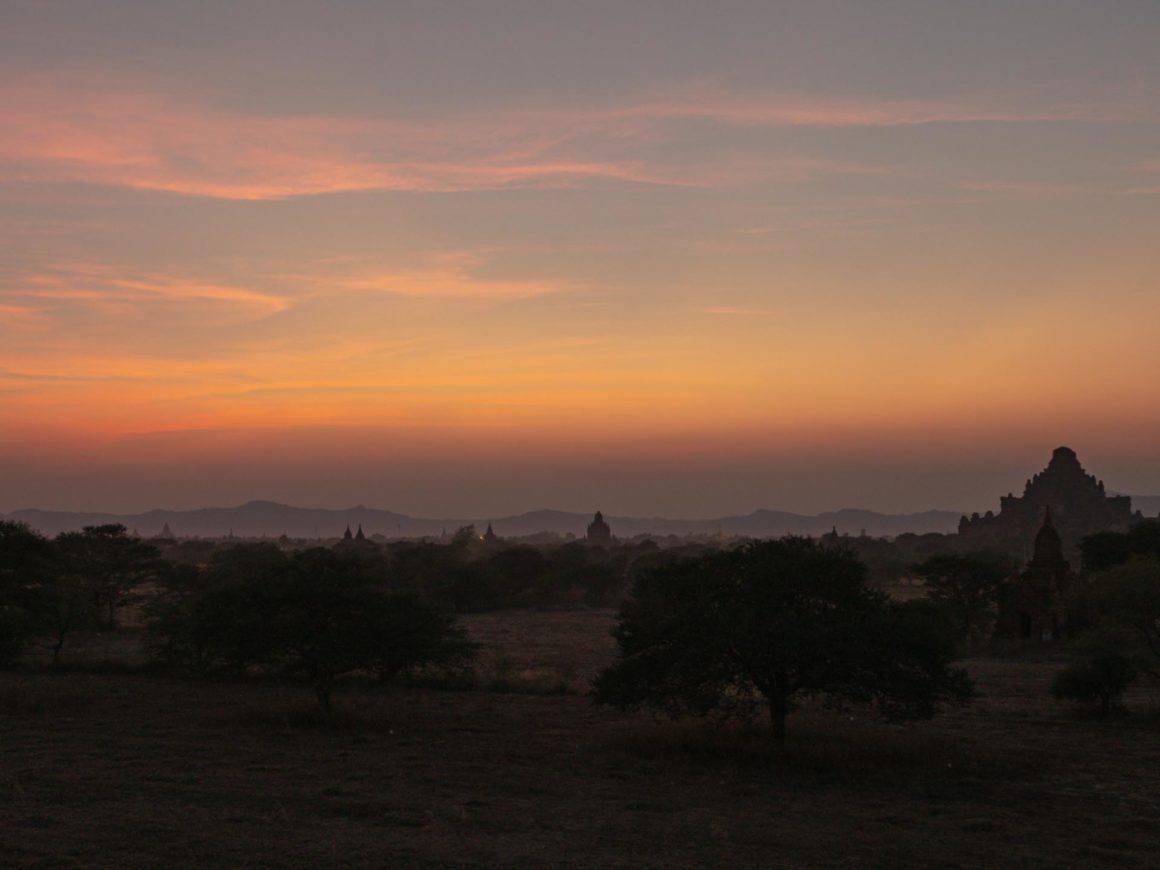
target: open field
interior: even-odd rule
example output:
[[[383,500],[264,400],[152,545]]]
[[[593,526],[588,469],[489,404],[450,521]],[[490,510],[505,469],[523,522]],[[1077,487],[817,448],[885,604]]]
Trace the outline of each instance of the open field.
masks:
[[[706,733],[705,728],[596,708],[579,692],[588,675],[612,657],[609,612],[483,614],[465,620],[482,647],[480,688],[456,691],[433,688],[353,686],[339,696],[336,722],[320,724],[309,688],[273,683],[183,683],[139,673],[0,673],[0,863],[29,866],[479,866],[1013,866],[1154,866],[1160,850],[1160,718],[1145,693],[1130,698],[1135,714],[1100,722],[1050,700],[1045,690],[1058,663],[1022,658],[970,660],[982,697],[972,706],[917,726],[889,727],[813,711],[792,718],[786,749],[767,760],[762,732]],[[135,639],[91,642],[84,655],[116,659]]]

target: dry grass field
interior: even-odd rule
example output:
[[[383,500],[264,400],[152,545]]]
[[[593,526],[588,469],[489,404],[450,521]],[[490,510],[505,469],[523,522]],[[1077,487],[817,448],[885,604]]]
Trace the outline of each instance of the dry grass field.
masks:
[[[1130,698],[1135,714],[1099,721],[1052,701],[1045,690],[1058,663],[1020,658],[970,660],[982,696],[974,705],[923,724],[895,728],[810,710],[792,718],[786,748],[769,758],[761,731],[708,732],[701,724],[677,724],[593,707],[582,692],[587,678],[613,654],[610,612],[482,614],[465,620],[482,647],[477,684],[471,688],[351,685],[339,697],[335,721],[320,722],[309,688],[270,682],[184,683],[129,670],[19,671],[0,675],[0,865],[47,867],[599,866],[958,867],[1156,866],[1160,856],[1160,722],[1146,693]],[[94,640],[79,660],[132,660],[133,634]]]

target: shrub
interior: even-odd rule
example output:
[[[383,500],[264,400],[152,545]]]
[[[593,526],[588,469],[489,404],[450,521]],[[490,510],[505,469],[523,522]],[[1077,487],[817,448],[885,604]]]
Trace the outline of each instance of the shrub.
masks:
[[[1051,687],[1051,693],[1055,698],[1086,702],[1099,701],[1101,713],[1106,716],[1114,706],[1118,706],[1125,691],[1137,675],[1130,659],[1115,652],[1105,652],[1072,664],[1057,674]]]

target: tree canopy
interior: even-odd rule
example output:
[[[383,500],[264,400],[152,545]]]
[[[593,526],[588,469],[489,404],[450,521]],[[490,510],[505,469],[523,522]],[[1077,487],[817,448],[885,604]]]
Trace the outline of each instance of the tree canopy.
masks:
[[[659,566],[640,577],[620,612],[615,635],[620,650],[617,662],[596,679],[595,700],[624,708],[651,706],[676,715],[752,716],[762,704],[767,708],[774,738],[784,738],[786,718],[802,698],[820,694],[834,701],[874,702],[884,716],[896,720],[931,717],[940,703],[966,701],[973,689],[965,672],[951,667],[954,637],[927,607],[895,604],[866,585],[866,566],[843,548],[824,547],[806,538],[752,543],[741,548]]]
[[[8,664],[16,658],[27,639],[38,627],[41,608],[37,588],[43,583],[51,557],[51,543],[24,524],[10,521],[0,521],[0,664]]]
[[[1160,678],[1160,555],[1137,555],[1120,564],[1091,573],[1072,593],[1071,604],[1090,631],[1094,629],[1106,635],[1112,634],[1120,639],[1119,649],[1124,656],[1134,660],[1143,671]]]
[[[115,628],[117,611],[130,592],[147,581],[155,579],[160,569],[160,553],[154,545],[128,534],[126,527],[117,523],[97,526],[86,526],[79,532],[64,532],[55,539],[60,575],[70,575],[74,580],[86,585],[92,594],[94,607],[101,613],[108,628]]]
[[[999,554],[971,553],[967,554],[942,554],[934,556],[915,566],[913,571],[924,580],[928,595],[931,599],[944,605],[954,620],[962,637],[967,638],[979,634],[986,625],[1005,585],[1016,567],[1012,560]]]
[[[331,550],[313,549],[287,555],[272,546],[250,544],[219,554],[205,572],[180,575],[154,609],[150,641],[157,657],[198,670],[255,666],[274,672],[301,675],[310,679],[322,708],[329,711],[335,678],[353,671],[370,671],[388,679],[409,668],[427,664],[447,664],[469,657],[473,647],[449,614],[411,594],[393,592],[374,563]]]

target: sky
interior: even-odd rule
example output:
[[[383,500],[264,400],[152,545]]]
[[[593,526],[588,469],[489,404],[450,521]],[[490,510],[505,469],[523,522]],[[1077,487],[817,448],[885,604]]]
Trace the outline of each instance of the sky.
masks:
[[[373,505],[415,515],[498,516],[543,507],[684,518],[773,509],[987,510],[1067,444],[1115,492],[1160,494],[1160,5],[1152,0],[1013,2],[503,2],[208,2],[3,0],[0,16],[0,512],[29,507],[129,511],[233,504],[259,498],[313,506]]]

